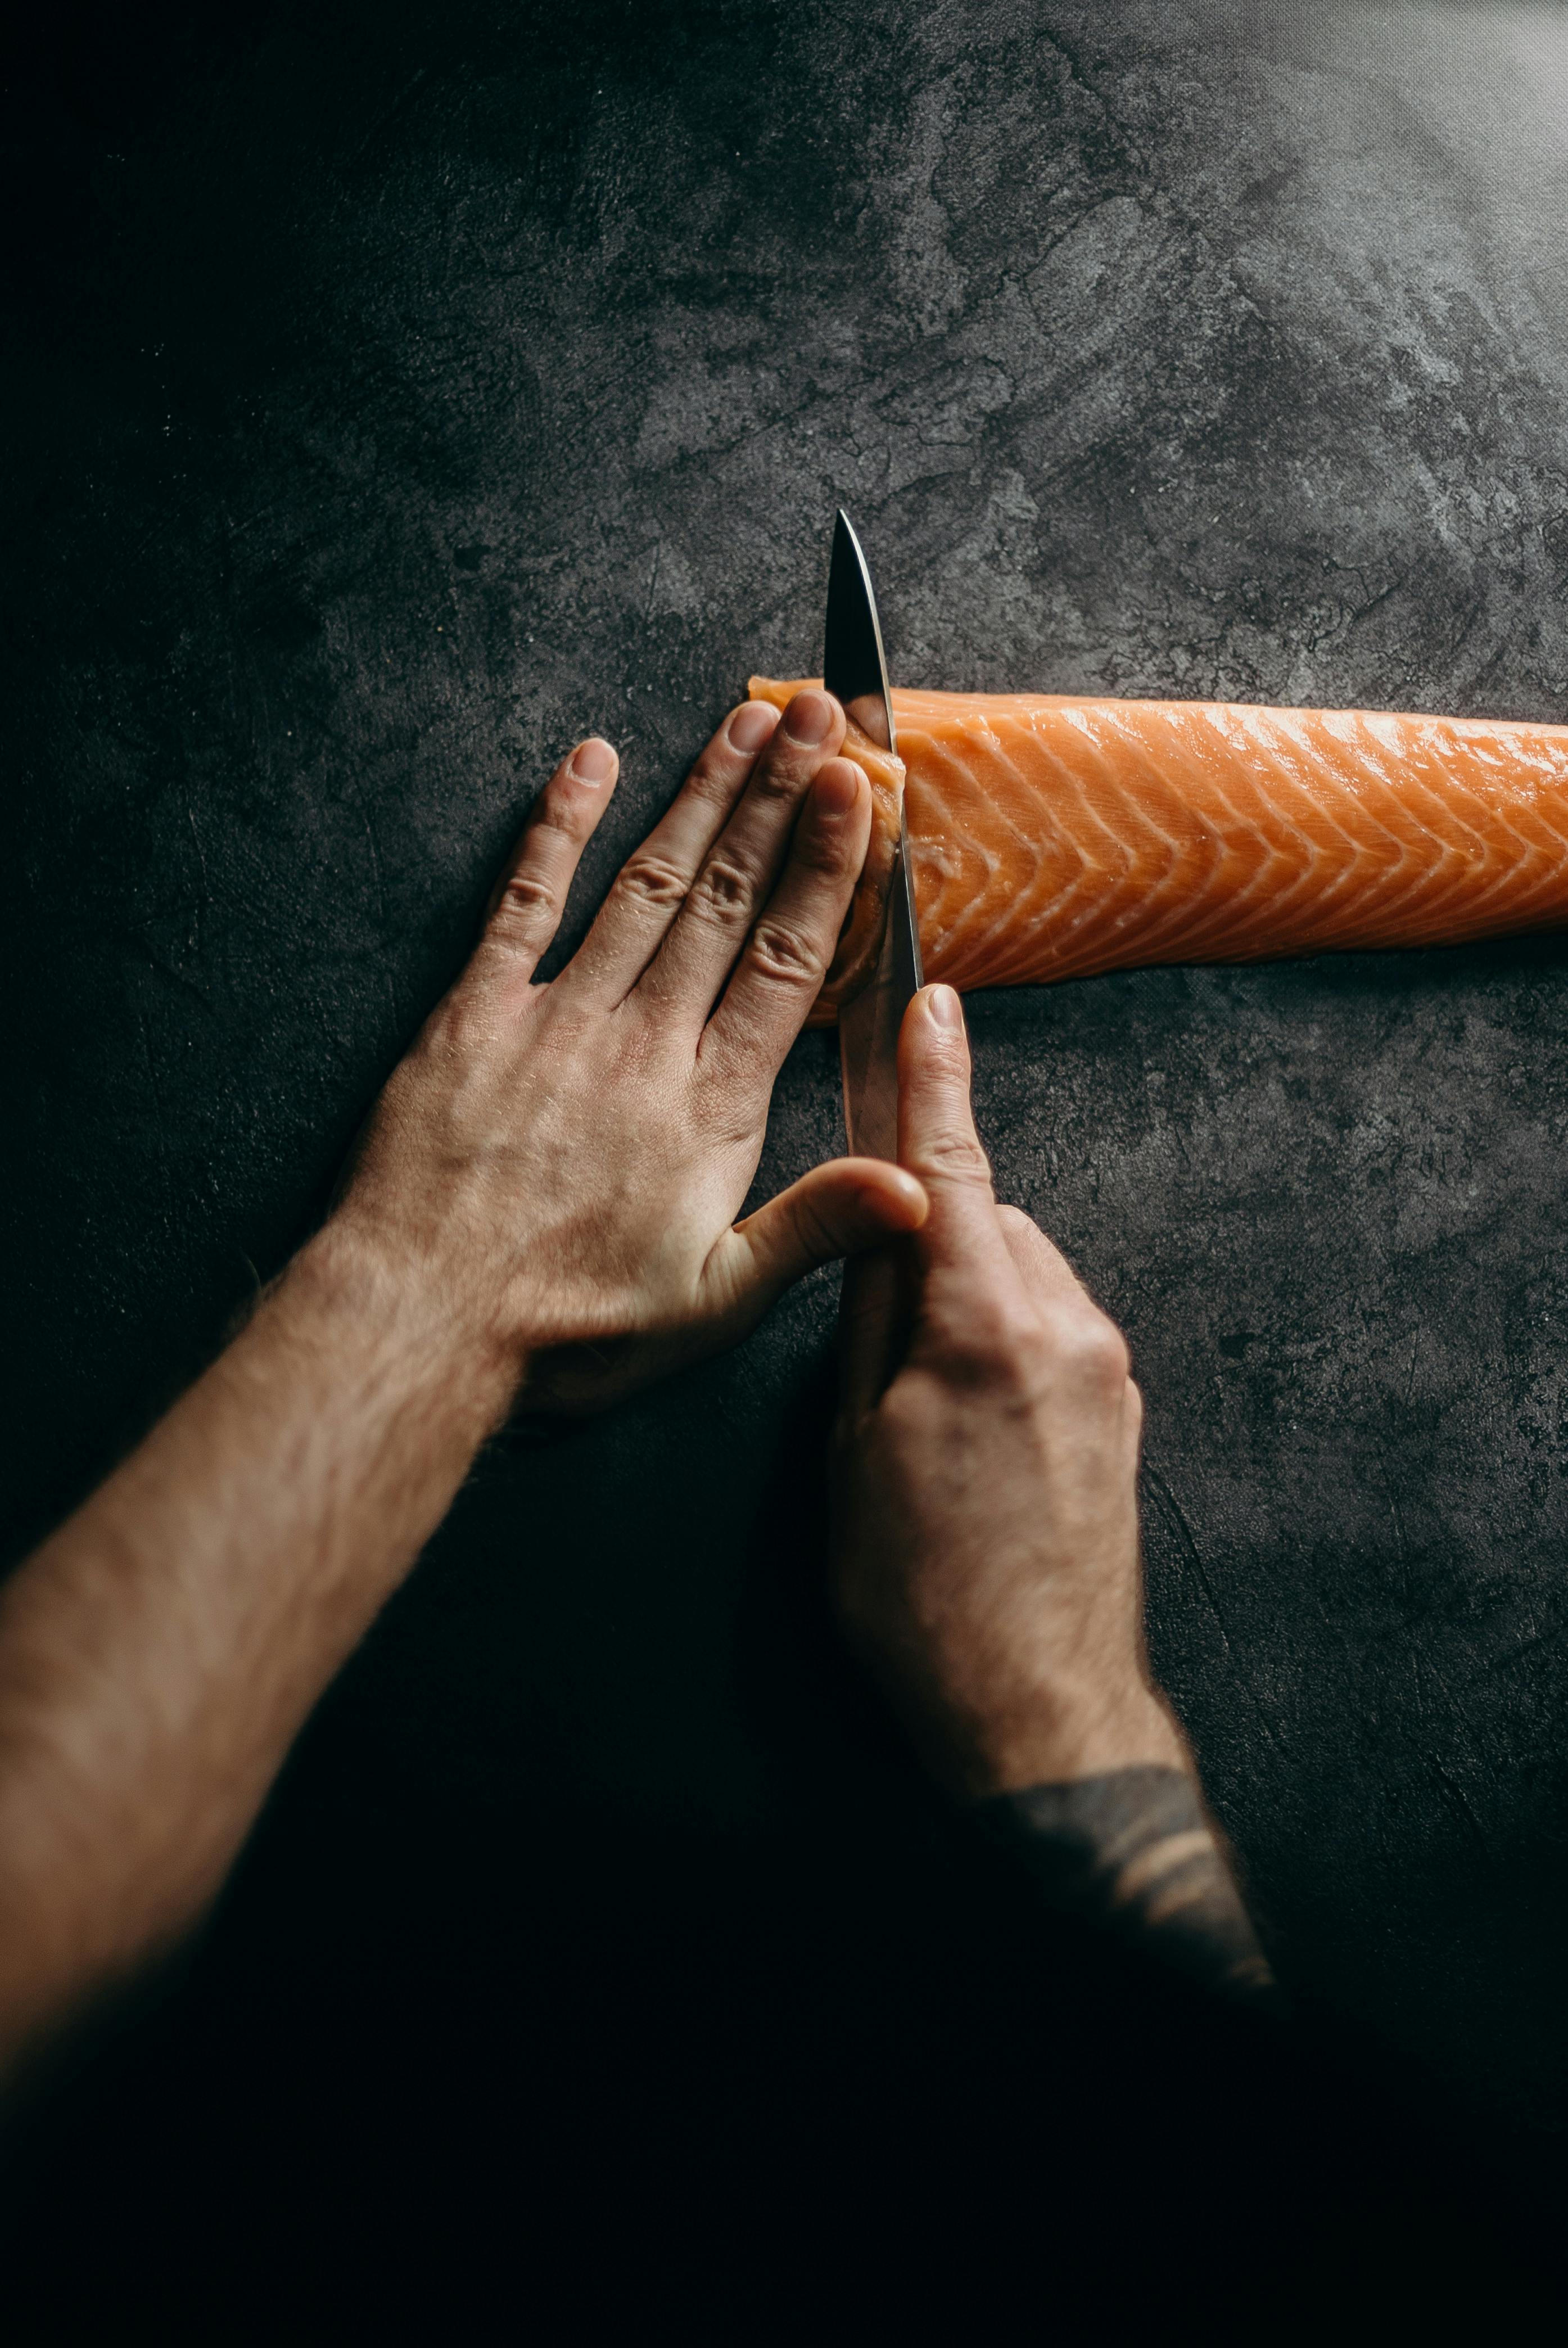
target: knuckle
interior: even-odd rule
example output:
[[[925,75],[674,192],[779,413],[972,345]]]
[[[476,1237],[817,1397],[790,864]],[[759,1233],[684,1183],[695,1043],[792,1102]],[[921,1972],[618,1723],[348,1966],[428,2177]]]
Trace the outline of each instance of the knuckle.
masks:
[[[1029,1406],[1037,1403],[1052,1385],[1056,1359],[1049,1335],[1037,1316],[1002,1292],[972,1303],[961,1320],[948,1329],[943,1351],[951,1375],[960,1382],[984,1392],[990,1399],[1004,1406]]]
[[[943,1416],[943,1397],[934,1380],[908,1373],[893,1382],[876,1406],[882,1437],[895,1454],[921,1453],[927,1448]]]
[[[934,1133],[924,1140],[920,1152],[923,1167],[934,1175],[958,1180],[990,1183],[991,1165],[974,1131],[956,1127]]]
[[[479,963],[438,1009],[421,1036],[418,1050],[431,1065],[449,1072],[482,1057],[493,1046],[498,1030],[497,999],[493,989],[486,984],[482,953]],[[499,975],[509,968],[503,960],[490,963],[491,972]]]
[[[537,873],[523,870],[511,874],[504,887],[494,919],[497,925],[503,930],[519,926],[534,927],[542,918],[552,918],[556,910],[555,894],[551,885]]]
[[[817,990],[825,969],[825,958],[809,938],[786,922],[771,918],[760,921],[753,933],[748,951],[748,960],[758,975],[789,988]]]
[[[686,877],[674,863],[657,856],[637,855],[620,870],[615,886],[618,894],[635,904],[663,909],[677,906],[686,899],[688,885]]]
[[[1058,1315],[1052,1350],[1059,1370],[1078,1388],[1108,1397],[1117,1395],[1128,1384],[1131,1360],[1124,1336],[1109,1317],[1093,1307]]]
[[[532,831],[546,830],[574,835],[582,829],[584,811],[581,787],[568,768],[555,774],[537,796],[528,813],[527,828]]]
[[[969,1299],[961,1316],[955,1316],[944,1332],[944,1354],[950,1365],[972,1376],[986,1377],[1009,1372],[1017,1362],[1022,1334],[1017,1316],[1001,1297],[988,1294]]]
[[[721,858],[713,858],[705,867],[690,896],[691,910],[726,928],[735,927],[748,919],[752,897],[751,877],[742,867]]]
[[[800,795],[805,778],[796,763],[778,754],[760,762],[749,788],[750,796],[764,806],[779,806],[792,802]]]
[[[1013,1334],[1013,1318],[1003,1298],[989,1295],[973,1303],[964,1323],[965,1334],[971,1351],[986,1359],[1001,1359],[1008,1349]]]
[[[530,819],[530,829],[536,834],[548,834],[574,844],[581,840],[589,828],[584,819],[584,809],[552,791],[547,793]]]
[[[792,847],[792,861],[810,872],[835,880],[856,870],[857,843],[844,826],[805,822],[798,829]]]
[[[934,1030],[927,1021],[921,1037],[921,1062],[923,1077],[926,1084],[956,1090],[967,1097],[970,1074],[969,1049],[964,1031]]]

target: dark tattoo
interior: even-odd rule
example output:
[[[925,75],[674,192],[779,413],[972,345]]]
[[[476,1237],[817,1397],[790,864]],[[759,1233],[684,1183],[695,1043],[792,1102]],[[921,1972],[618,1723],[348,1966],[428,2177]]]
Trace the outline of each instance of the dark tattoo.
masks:
[[[981,1812],[991,1836],[1004,1845],[1047,1906],[1174,1969],[1203,1987],[1250,1997],[1278,1994],[1227,1859],[1204,1813],[1195,1783],[1186,1773],[1168,1767],[1140,1765],[1076,1782],[1045,1785],[990,1798]]]

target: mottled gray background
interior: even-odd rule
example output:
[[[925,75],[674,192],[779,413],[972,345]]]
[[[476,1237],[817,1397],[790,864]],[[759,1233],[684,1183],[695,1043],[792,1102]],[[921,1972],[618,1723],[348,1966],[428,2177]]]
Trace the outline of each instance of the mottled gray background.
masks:
[[[626,778],[573,907],[573,932],[748,673],[815,664],[830,510],[847,503],[872,556],[894,676],[910,684],[1211,695],[1554,718],[1568,714],[1568,316],[1560,230],[1568,176],[1568,13],[1558,6],[1052,5],[1001,0],[614,7],[271,10],[101,66],[77,58],[10,126],[36,215],[15,240],[4,557],[6,744],[8,1526],[16,1550],[88,1485],[307,1229],[375,1086],[462,955],[496,860],[553,757],[590,726],[619,742]],[[1152,1643],[1293,1982],[1491,2105],[1551,2118],[1568,2075],[1563,2005],[1568,956],[1557,939],[1460,952],[1127,975],[973,1000],[980,1111],[1003,1193],[1033,1210],[1130,1331],[1149,1406],[1147,1529]],[[746,1348],[584,1429],[501,1443],[311,1728],[234,1892],[220,1960],[240,2004],[332,1943],[350,1967],[431,1904],[432,1850],[480,1850],[499,1876],[554,1834],[652,1850],[695,1841],[716,1869],[889,1830],[913,1797],[820,1635],[809,1490],[837,1282],[812,1280]],[[815,1037],[785,1070],[760,1183],[779,1185],[840,1145],[833,1046]],[[509,1929],[443,1880],[453,1982]]]

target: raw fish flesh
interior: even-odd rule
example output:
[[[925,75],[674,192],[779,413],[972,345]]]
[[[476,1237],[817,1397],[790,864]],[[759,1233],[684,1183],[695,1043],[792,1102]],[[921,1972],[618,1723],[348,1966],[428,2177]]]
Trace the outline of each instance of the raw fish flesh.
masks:
[[[1449,944],[1568,922],[1568,726],[1157,700],[894,691],[899,759],[887,757],[853,729],[844,750],[867,770],[873,791],[873,839],[855,902],[812,1019],[827,1023],[869,977],[896,836],[900,791],[906,792],[912,867],[926,974],[965,989],[1051,981],[1149,963],[1253,960],[1337,950]],[[783,706],[799,685],[757,677],[750,695]]]

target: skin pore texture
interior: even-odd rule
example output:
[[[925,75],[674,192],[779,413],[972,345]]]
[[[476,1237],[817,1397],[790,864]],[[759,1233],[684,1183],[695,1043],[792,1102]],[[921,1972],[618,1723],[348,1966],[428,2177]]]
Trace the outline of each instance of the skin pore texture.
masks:
[[[1134,1486],[1140,1410],[1121,1340],[1027,1218],[996,1206],[968,1109],[968,1054],[956,995],[930,988],[912,1005],[903,1038],[901,1167],[848,1159],[820,1166],[740,1224],[734,1221],[758,1162],[773,1082],[828,970],[868,845],[872,800],[836,701],[806,690],[782,714],[754,704],[730,713],[655,829],[620,873],[578,954],[550,984],[533,979],[617,770],[608,744],[583,743],[539,795],[466,972],[432,1015],[376,1107],[332,1216],[269,1291],[248,1326],[102,1487],[11,1579],[0,1600],[0,2057],[15,2058],[190,1928],[219,1886],[307,1712],[442,1519],[478,1448],[517,1402],[585,1411],[746,1334],[789,1283],[822,1262],[863,1251],[847,1286],[835,1555],[844,1623],[934,1766],[962,1796],[1007,1799],[1090,1778],[1174,1776],[1193,1807],[1181,1866],[1206,1835],[1231,1939],[1241,1905],[1201,1811],[1186,1746],[1144,1670]],[[1100,1850],[1077,1812],[1068,1833],[1037,1800],[1036,1844]]]

